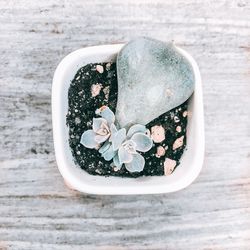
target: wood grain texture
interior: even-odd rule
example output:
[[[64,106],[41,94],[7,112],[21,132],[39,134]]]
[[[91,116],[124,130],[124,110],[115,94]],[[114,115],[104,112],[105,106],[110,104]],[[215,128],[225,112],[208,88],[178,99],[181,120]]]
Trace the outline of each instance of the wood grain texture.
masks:
[[[250,249],[250,43],[250,5],[248,0],[231,0],[203,1],[199,0],[177,1],[156,0],[152,1],[133,0],[123,1],[113,0],[107,1],[95,0],[91,1],[63,0],[31,1],[0,0],[0,182],[0,249],[84,249],[111,250],[178,249],[193,250]],[[90,45],[125,42],[138,35],[144,35],[167,41],[172,40],[192,54],[198,62],[203,80],[206,134],[206,150],[204,167],[198,179],[189,187],[179,192],[165,195],[123,196],[91,196],[72,191],[65,186],[56,166],[53,147],[51,119],[51,83],[55,67],[64,56],[73,50]]]

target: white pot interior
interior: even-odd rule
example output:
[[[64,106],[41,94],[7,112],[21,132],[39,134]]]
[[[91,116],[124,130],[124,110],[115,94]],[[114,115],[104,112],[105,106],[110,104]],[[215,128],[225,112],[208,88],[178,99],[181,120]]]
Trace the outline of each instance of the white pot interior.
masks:
[[[204,148],[204,134],[203,107],[200,75],[198,67],[193,58],[182,49],[177,48],[189,61],[193,67],[195,78],[195,89],[194,93],[190,99],[188,111],[192,115],[188,117],[187,138],[187,142],[186,149],[181,159],[181,163],[171,175],[167,176],[159,176],[132,178],[94,176],[87,173],[74,163],[68,141],[69,133],[69,129],[66,123],[66,116],[68,109],[68,91],[71,81],[74,77],[78,69],[87,64],[93,63],[109,62],[116,59],[116,55],[123,45],[105,45],[101,46],[91,47],[78,50],[65,57],[58,66],[54,75],[52,93],[52,100],[53,130],[55,150],[58,167],[64,179],[74,188],[82,192],[97,194],[136,194],[159,193],[165,193],[179,190],[189,185],[198,175],[202,167]]]

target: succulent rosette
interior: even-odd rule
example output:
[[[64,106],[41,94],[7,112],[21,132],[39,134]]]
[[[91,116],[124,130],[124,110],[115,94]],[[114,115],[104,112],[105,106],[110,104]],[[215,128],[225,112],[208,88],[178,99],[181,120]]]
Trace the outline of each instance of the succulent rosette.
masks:
[[[86,131],[82,134],[80,142],[82,145],[88,148],[99,148],[100,144],[106,141],[111,136],[112,128],[114,125],[115,118],[114,114],[108,107],[104,106],[102,107],[96,111],[96,115],[97,114],[101,116],[101,118],[93,118],[93,120],[92,129]]]
[[[143,156],[138,152],[146,152],[151,149],[153,144],[152,140],[146,133],[146,127],[139,124],[134,124],[128,131],[127,133],[118,132],[124,129],[117,131],[111,139],[113,149],[118,152],[113,159],[114,164],[119,170],[122,166],[123,163],[129,172],[139,172],[143,170],[145,164],[145,160]]]

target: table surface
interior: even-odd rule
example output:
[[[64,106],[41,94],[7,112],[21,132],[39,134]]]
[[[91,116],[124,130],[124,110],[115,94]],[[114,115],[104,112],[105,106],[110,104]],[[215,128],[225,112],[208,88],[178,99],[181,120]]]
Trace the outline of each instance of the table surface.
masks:
[[[200,249],[250,249],[250,56],[250,3],[246,0],[229,1],[225,0],[209,1],[194,0],[188,1],[160,0],[148,1],[136,0],[120,1],[116,0],[106,1],[51,0],[43,1],[22,0],[22,1],[0,0],[0,201],[0,249],[116,249],[120,250],[127,249],[141,250],[146,249],[183,249],[187,250]],[[51,85],[54,70],[61,59],[73,50],[91,45],[125,42],[136,36],[149,36],[166,41],[174,40],[176,44],[189,51],[199,64],[203,80],[206,146],[204,166],[200,175],[192,185],[180,192],[169,194],[133,196],[98,196],[81,194],[66,187],[56,165],[53,144],[51,118]]]

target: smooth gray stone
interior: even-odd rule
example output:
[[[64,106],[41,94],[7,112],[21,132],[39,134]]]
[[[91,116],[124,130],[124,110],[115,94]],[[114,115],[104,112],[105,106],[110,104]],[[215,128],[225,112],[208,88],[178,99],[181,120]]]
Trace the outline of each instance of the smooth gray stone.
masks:
[[[116,117],[117,121],[121,127],[125,127],[129,125],[137,123],[145,125],[162,114],[185,102],[190,96],[194,89],[194,76],[191,64],[176,50],[173,44],[167,44],[163,42],[148,38],[138,38],[130,42],[122,48],[118,55],[117,60],[118,88],[118,99],[116,111]]]

